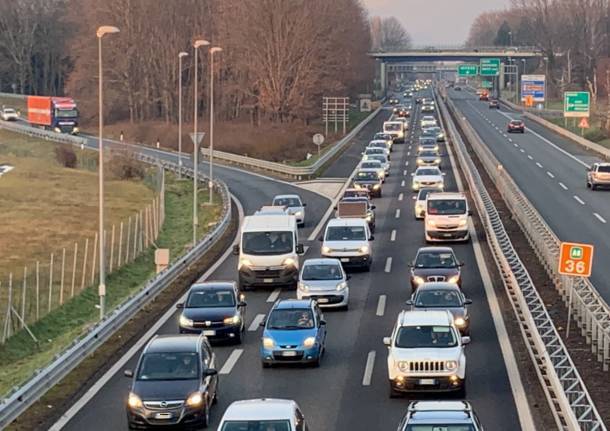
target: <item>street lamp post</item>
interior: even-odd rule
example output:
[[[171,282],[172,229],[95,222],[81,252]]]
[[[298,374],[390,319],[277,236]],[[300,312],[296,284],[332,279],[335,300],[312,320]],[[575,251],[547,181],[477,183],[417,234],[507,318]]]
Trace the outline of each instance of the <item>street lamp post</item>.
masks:
[[[193,247],[195,246],[197,238],[198,214],[197,196],[198,190],[197,186],[198,168],[198,158],[197,135],[198,137],[197,129],[198,107],[197,91],[198,83],[198,48],[202,46],[206,46],[210,44],[207,40],[198,39],[193,42],[194,52],[194,65],[195,69],[194,78],[194,134],[193,165],[194,172],[193,179]]]
[[[223,48],[217,47],[213,47],[209,49],[210,57],[210,109],[209,107],[210,114],[210,136],[209,159],[209,204],[211,205],[213,202],[213,161],[214,117],[214,60],[213,62],[215,52],[221,52]]]
[[[182,160],[182,97],[182,58],[189,55],[185,52],[181,52],[178,54],[179,64],[178,71],[179,79],[179,83],[178,102],[179,106],[178,131],[178,150],[179,178],[181,178]]]
[[[118,27],[108,26],[102,26],[97,29],[96,34],[98,41],[98,98],[99,104],[98,108],[99,122],[99,128],[98,132],[99,138],[98,142],[99,160],[98,164],[99,194],[99,198],[98,209],[99,213],[98,230],[99,252],[99,279],[98,292],[99,298],[100,320],[103,319],[105,312],[105,300],[106,294],[105,275],[105,254],[104,221],[104,165],[103,142],[103,78],[102,55],[102,39],[104,35],[119,32]]]

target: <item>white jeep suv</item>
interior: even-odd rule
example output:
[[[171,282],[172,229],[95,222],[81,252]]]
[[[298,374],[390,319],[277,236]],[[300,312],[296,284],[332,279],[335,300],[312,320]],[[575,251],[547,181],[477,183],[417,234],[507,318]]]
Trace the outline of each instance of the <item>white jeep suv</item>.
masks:
[[[458,329],[455,325],[451,312],[444,310],[440,311],[402,311],[398,317],[391,336],[383,338],[384,344],[388,345],[388,356],[387,360],[389,379],[390,397],[395,397],[406,392],[451,392],[456,391],[460,397],[464,397],[466,392],[465,376],[466,368],[466,358],[464,352],[464,346],[470,342],[470,337],[461,337]]]

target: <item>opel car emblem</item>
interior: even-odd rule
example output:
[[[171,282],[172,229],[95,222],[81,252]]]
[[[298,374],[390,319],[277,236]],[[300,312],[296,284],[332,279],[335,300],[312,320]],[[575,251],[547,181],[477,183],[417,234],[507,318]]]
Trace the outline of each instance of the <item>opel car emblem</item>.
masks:
[[[166,401],[162,401],[160,404],[162,408],[163,406],[163,408],[167,407],[167,403]]]
[[[211,326],[211,321],[207,321],[205,322],[206,326]]]

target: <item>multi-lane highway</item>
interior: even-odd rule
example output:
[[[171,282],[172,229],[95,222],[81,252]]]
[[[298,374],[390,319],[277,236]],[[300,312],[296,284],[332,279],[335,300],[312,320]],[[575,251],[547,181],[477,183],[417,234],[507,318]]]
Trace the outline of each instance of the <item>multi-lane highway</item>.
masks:
[[[568,140],[531,121],[525,120],[526,130],[524,134],[507,134],[506,129],[507,122],[511,119],[520,119],[521,115],[503,107],[500,111],[488,108],[488,103],[479,101],[471,92],[449,90],[448,94],[456,105],[517,184],[525,195],[532,203],[560,240],[594,244],[595,248],[592,282],[606,302],[610,302],[610,287],[607,282],[607,268],[603,265],[610,260],[610,244],[607,240],[610,229],[610,202],[608,191],[600,190],[592,191],[586,187],[585,167],[599,159]]]
[[[259,353],[261,331],[257,324],[277,298],[295,297],[295,291],[258,290],[247,293],[247,329],[243,345],[216,345],[217,368],[220,372],[219,401],[212,412],[212,430],[216,426],[223,412],[232,401],[245,398],[274,397],[293,399],[299,403],[312,430],[394,430],[406,410],[408,399],[389,399],[385,346],[381,338],[389,335],[397,315],[410,295],[408,264],[424,241],[422,222],[414,219],[410,175],[414,170],[417,136],[412,133],[405,144],[393,146],[391,174],[383,187],[383,197],[374,201],[377,208],[377,227],[374,244],[375,259],[371,273],[354,273],[350,282],[350,311],[324,311],[328,330],[327,351],[320,368],[280,367],[262,370]],[[503,318],[492,315],[473,246],[470,242],[453,246],[458,258],[465,263],[462,288],[471,300],[472,342],[467,348],[467,397],[488,429],[515,430],[532,421],[518,373],[513,372],[529,364],[517,364],[503,336],[501,349],[495,323]],[[67,430],[91,430],[126,429],[125,406],[130,380],[122,376],[124,368],[134,368],[139,352],[135,347],[124,364],[111,370],[87,397],[77,401],[60,423]],[[330,203],[328,199],[286,183],[234,169],[218,168],[216,172],[242,204],[245,215],[270,202],[275,193],[298,192],[308,204],[307,210],[308,222],[300,237],[307,238],[326,213]],[[328,169],[327,176],[348,177],[360,159],[360,152],[375,132],[379,131],[383,118],[377,118],[358,135],[352,147]],[[207,279],[235,280],[236,276],[236,259],[228,253]],[[458,190],[447,151],[443,148],[443,162],[447,190]],[[178,313],[173,313],[155,332],[176,335]],[[320,242],[308,241],[305,258],[320,256]],[[412,118],[412,132],[419,115],[417,111]],[[427,399],[448,398],[427,395]],[[389,118],[389,110],[379,114]]]

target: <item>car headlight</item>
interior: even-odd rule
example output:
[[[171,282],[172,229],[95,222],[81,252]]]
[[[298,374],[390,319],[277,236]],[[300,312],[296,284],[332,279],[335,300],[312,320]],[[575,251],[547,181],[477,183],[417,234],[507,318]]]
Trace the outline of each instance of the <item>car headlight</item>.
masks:
[[[366,217],[366,221],[369,222],[372,220],[372,215],[370,214],[369,213]]]
[[[331,252],[332,250],[331,248],[327,246],[323,246],[321,251],[322,251],[323,254],[327,254]]]
[[[263,340],[263,347],[266,349],[272,349],[275,347],[275,343],[273,339],[268,337],[264,337]]]
[[[359,252],[362,254],[367,254],[369,251],[369,247],[367,246],[362,246],[359,248]]]
[[[376,184],[372,187],[375,189],[379,189],[381,187],[380,184]]]
[[[310,348],[314,346],[316,342],[316,341],[315,337],[307,337],[303,342],[303,346],[306,348]]]
[[[240,262],[240,267],[243,266],[249,267],[248,268],[253,266],[252,262],[248,259],[241,259]]]
[[[419,165],[423,164],[423,160],[418,158],[416,161],[417,165]]]
[[[347,288],[347,284],[344,280],[343,282],[337,284],[336,286],[336,290],[338,291],[345,290],[343,289]]]
[[[465,220],[460,220],[459,222],[459,226],[462,227],[467,225],[467,220],[463,219]]]
[[[283,266],[296,266],[296,260],[292,258],[286,258],[282,263]]]
[[[59,127],[55,127],[54,130],[55,132],[60,133],[61,131],[61,129]]]
[[[362,187],[360,184],[356,183],[355,182],[354,187],[357,189],[361,189]]]
[[[184,315],[180,315],[179,322],[180,326],[183,327],[193,327],[193,320],[191,319],[186,318]]]
[[[223,320],[224,324],[229,325],[236,325],[240,323],[240,317],[238,314],[234,315],[234,316],[226,318]]]
[[[461,327],[465,326],[466,322],[464,318],[460,317],[459,317],[455,319],[454,322],[456,326],[461,328]]]
[[[451,276],[448,280],[449,283],[458,283],[460,279],[460,275],[459,274],[457,275]]]
[[[74,127],[73,130],[74,133],[78,133],[80,130],[78,127]]]
[[[305,292],[309,291],[309,286],[304,283],[300,282],[298,284],[298,289]]]
[[[419,286],[425,282],[424,278],[423,278],[419,276],[414,276],[413,279],[414,283]]]
[[[436,158],[438,159],[435,159],[435,163],[441,164],[439,163],[441,163],[441,159],[440,158]]]
[[[128,398],[128,405],[132,408],[141,408],[143,405],[142,401],[139,396],[131,392],[130,391]]]
[[[458,365],[458,362],[454,360],[448,360],[450,361],[446,361],[446,366],[447,370],[453,370],[457,369]]]
[[[409,370],[409,365],[408,361],[398,361],[396,364],[399,370],[406,372]]]
[[[198,391],[193,393],[187,398],[186,403],[187,405],[192,407],[196,407],[202,404],[203,400],[203,397],[201,392]]]
[[[301,217],[303,216],[303,212],[302,211],[298,211],[293,214],[297,217]]]
[[[427,225],[431,227],[435,227],[436,225],[436,224],[435,220],[431,219],[430,218],[427,222]]]

